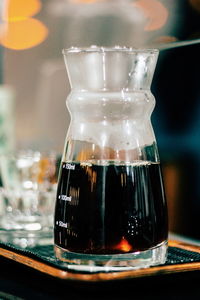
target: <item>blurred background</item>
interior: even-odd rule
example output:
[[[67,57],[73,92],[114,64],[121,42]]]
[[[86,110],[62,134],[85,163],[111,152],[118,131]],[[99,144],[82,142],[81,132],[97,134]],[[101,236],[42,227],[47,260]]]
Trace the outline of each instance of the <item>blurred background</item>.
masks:
[[[65,101],[70,89],[61,50],[73,46],[88,46],[93,45],[106,46],[125,45],[129,47],[156,47],[160,49],[160,54],[152,85],[152,91],[156,98],[156,107],[152,116],[152,120],[162,163],[165,187],[169,210],[169,223],[171,232],[190,236],[200,240],[200,83],[200,0],[47,0],[0,0],[0,152],[4,152],[14,149],[54,150],[62,154],[65,137],[69,123],[69,115],[66,108]]]

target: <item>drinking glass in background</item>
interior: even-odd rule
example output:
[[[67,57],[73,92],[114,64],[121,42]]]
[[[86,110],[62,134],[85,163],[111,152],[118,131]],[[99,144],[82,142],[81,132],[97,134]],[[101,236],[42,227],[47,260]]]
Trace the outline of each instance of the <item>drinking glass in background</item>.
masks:
[[[55,153],[44,153],[32,151],[21,151],[16,154],[0,155],[0,178],[1,182],[0,193],[0,241],[15,244],[24,247],[48,243],[52,240],[53,234],[53,222],[54,206],[56,195],[58,170],[60,157]]]

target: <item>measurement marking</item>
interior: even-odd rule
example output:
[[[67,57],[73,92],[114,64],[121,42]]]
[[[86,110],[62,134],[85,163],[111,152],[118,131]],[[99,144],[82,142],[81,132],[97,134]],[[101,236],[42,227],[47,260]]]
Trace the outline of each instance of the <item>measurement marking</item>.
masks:
[[[60,220],[58,225],[61,227],[68,228],[68,227],[67,223],[65,223],[61,221]],[[57,220],[56,224],[58,222]]]
[[[62,201],[67,201],[71,202],[71,198],[73,197],[65,195],[64,195],[60,195],[59,194],[58,199],[64,200]]]
[[[63,168],[70,170],[75,170],[75,165],[70,164],[68,163],[64,163],[63,166]]]

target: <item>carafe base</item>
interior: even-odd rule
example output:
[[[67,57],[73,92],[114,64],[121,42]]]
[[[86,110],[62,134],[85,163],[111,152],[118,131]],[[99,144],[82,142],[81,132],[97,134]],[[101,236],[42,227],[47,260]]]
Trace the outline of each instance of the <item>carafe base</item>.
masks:
[[[88,272],[92,273],[99,272],[121,271],[145,268],[152,266],[163,264],[165,263],[167,256],[167,241],[165,241],[160,244],[150,249],[143,251],[139,251],[131,253],[122,254],[104,255],[84,254],[80,253],[70,252],[67,250],[56,245],[54,247],[55,254],[57,258],[67,264],[68,269],[80,272]]]

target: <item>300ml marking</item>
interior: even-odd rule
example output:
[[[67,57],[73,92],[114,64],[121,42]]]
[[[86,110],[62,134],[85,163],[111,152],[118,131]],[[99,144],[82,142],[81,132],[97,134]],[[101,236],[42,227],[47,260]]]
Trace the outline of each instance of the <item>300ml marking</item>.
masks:
[[[75,165],[73,165],[69,163],[63,163],[63,169],[74,170],[75,170]]]

